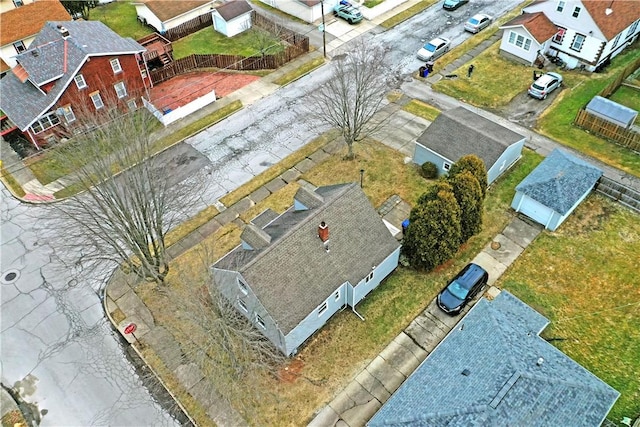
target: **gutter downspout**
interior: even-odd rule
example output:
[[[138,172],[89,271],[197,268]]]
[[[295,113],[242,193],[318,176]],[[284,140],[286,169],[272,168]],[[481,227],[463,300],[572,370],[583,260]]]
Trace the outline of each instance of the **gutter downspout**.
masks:
[[[355,310],[355,288],[353,289],[352,300],[352,305],[351,303],[352,312],[357,316],[363,321],[366,319]]]

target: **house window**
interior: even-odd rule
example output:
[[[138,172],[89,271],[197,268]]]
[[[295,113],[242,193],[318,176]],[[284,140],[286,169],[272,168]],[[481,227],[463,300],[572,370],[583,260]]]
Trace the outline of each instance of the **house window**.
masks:
[[[266,325],[264,321],[260,316],[256,314],[255,318],[256,322],[262,329],[266,329]]]
[[[90,94],[91,99],[93,102],[94,106],[96,109],[100,109],[104,107],[104,104],[100,95],[100,91],[93,92],[95,93]]]
[[[15,7],[19,7],[24,5],[23,0],[13,0],[13,3]]]
[[[325,312],[327,311],[328,307],[328,305],[326,301],[322,303],[318,310],[318,316],[320,316]]]
[[[529,51],[531,46],[531,39],[527,38],[525,41],[524,48],[524,50]]]
[[[565,6],[565,1],[559,1],[556,9],[558,12],[562,12]]]
[[[577,6],[574,9],[572,16],[575,18],[578,18],[579,15],[581,10],[581,7]]]
[[[337,290],[334,294],[334,299],[337,301],[341,300],[340,299],[340,290]]]
[[[26,49],[26,48],[23,41],[18,41],[14,43],[13,44],[13,45],[17,53],[21,53],[25,51]]]
[[[67,106],[62,107],[64,117],[66,122],[70,123],[76,120],[76,118],[71,106],[67,104]]]
[[[248,312],[248,309],[246,304],[243,300],[239,299],[238,300],[238,304],[241,309],[245,312]]]
[[[621,36],[621,34],[618,34],[614,40],[613,40],[611,48],[613,50],[617,45]]]
[[[580,34],[576,34],[574,39],[571,45],[571,49],[573,50],[580,51],[582,47],[585,40],[586,36]]]
[[[244,295],[247,295],[248,293],[248,287],[244,282],[239,279],[238,280],[238,285],[241,291]]]
[[[446,162],[443,165],[443,169],[447,171],[449,171],[451,166],[451,164]]]
[[[559,26],[558,31],[553,38],[552,41],[555,43],[561,44],[563,40],[566,33],[566,29],[564,28],[560,28]]]
[[[509,42],[511,44],[515,44],[515,41],[517,34],[513,32],[510,32],[509,39],[508,43]]]
[[[115,58],[110,60],[111,67],[115,75],[116,74],[122,72],[122,69],[118,58]]]
[[[137,104],[135,99],[131,99],[127,101],[127,105],[129,109],[130,110],[132,111],[137,109]]]
[[[116,84],[115,83],[114,87],[116,94],[119,99],[121,99],[127,96],[127,94],[126,87],[124,82],[120,82]]]
[[[78,89],[83,89],[87,87],[87,85],[83,75],[79,74],[74,77],[74,80]]]
[[[640,20],[636,20],[631,26],[628,31],[626,37],[629,37],[634,34],[638,26],[638,24]]]
[[[52,127],[60,123],[59,117],[54,113],[50,113],[40,118],[32,124],[31,128],[34,133],[39,133]]]
[[[531,39],[525,37],[521,35],[519,35],[513,32],[511,32],[509,38],[509,43],[526,50],[529,50],[531,45]]]
[[[365,283],[367,283],[371,280],[372,280],[374,276],[374,272],[372,268],[372,271],[369,273],[365,279]]]

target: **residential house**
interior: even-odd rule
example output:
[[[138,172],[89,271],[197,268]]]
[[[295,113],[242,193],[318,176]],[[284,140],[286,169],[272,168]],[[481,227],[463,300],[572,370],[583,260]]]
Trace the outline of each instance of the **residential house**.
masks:
[[[324,14],[331,13],[335,5],[339,3],[340,0],[328,0],[324,1],[318,0],[260,0],[263,2],[290,15],[291,15],[309,23],[313,23],[318,20],[322,19],[323,11]]]
[[[46,23],[36,37],[30,48],[16,56],[17,64],[0,82],[0,108],[20,132],[38,149],[47,143],[69,136],[80,126],[79,114],[92,114],[98,111],[105,111],[116,107],[133,109],[141,105],[140,97],[144,94],[149,83],[146,66],[142,58],[143,47],[130,38],[122,38],[99,21],[72,21],[66,22],[55,21]]]
[[[465,155],[474,154],[484,161],[487,172],[488,184],[492,183],[513,164],[521,157],[521,152],[525,141],[525,137],[505,127],[483,117],[463,107],[459,107],[441,113],[416,141],[413,161],[420,165],[426,162],[432,162],[438,167],[439,176],[448,173],[451,165]]]
[[[603,173],[600,169],[560,149],[554,149],[525,179],[516,186],[516,193],[511,206],[516,212],[521,212],[553,232],[590,193]]]
[[[186,0],[176,1],[154,0],[143,0],[132,2],[135,6],[137,15],[139,21],[156,29],[160,34],[164,34],[169,30],[203,16],[209,17],[213,6],[214,0]]]
[[[537,427],[552,426],[575,427],[600,426],[620,394],[615,390],[542,338],[540,334],[549,323],[547,319],[504,289],[493,301],[481,299],[387,401],[366,425],[370,427],[395,426],[519,426]]]
[[[2,12],[0,16],[0,75],[4,75],[9,69],[16,65],[15,56],[25,51],[31,44],[39,32],[47,21],[70,21],[71,17],[59,0],[41,0],[33,2],[26,2],[18,7],[4,9],[6,3],[14,6],[21,3],[17,1],[11,2],[2,1]]]
[[[1,0],[0,3],[0,13],[3,13],[23,6],[27,4],[33,3],[35,0]]]
[[[303,343],[326,323],[337,312],[349,306],[355,313],[355,306],[397,267],[401,244],[392,235],[357,183],[348,183],[320,187],[314,190],[303,185],[296,193],[292,207],[280,215],[270,210],[265,211],[246,226],[241,235],[242,244],[227,254],[212,266],[215,286],[283,353],[288,356],[295,354]]]
[[[597,71],[605,66],[626,47],[636,40],[640,31],[640,2],[633,0],[612,0],[608,1],[596,0],[538,0],[523,9],[524,16],[517,17],[500,27],[504,30],[500,48],[502,53],[530,65],[534,62],[538,52],[560,57],[566,64],[569,69],[582,68],[589,71]],[[549,36],[551,26],[555,27],[555,32]]]
[[[232,37],[252,27],[252,15],[253,9],[246,0],[231,0],[215,8],[212,13],[213,17],[213,25],[215,30],[228,37]]]

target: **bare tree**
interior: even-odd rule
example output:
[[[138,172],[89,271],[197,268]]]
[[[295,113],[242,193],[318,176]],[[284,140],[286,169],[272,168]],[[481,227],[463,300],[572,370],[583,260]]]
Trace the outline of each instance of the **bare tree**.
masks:
[[[196,202],[205,181],[190,179],[179,182],[170,179],[170,174],[152,153],[150,134],[157,122],[146,110],[124,113],[116,108],[108,110],[103,114],[78,114],[83,122],[82,128],[87,130],[51,150],[54,159],[70,171],[70,185],[81,194],[51,205],[45,226],[58,228],[67,238],[63,241],[54,242],[59,259],[76,267],[78,273],[91,273],[107,264],[115,263],[140,277],[162,284],[169,269],[166,250],[166,237],[169,230],[184,220]]]
[[[372,120],[374,116],[381,108],[387,92],[393,85],[396,80],[388,78],[396,74],[396,70],[387,64],[387,57],[388,51],[380,46],[376,46],[359,38],[350,48],[348,52],[341,56],[335,56],[331,65],[332,71],[328,80],[318,88],[310,91],[309,96],[311,101],[308,105],[310,114],[317,119],[339,129],[349,149],[348,159],[354,158],[353,144],[374,134],[383,125],[381,121]]]
[[[244,29],[250,31],[252,40],[251,46],[263,57],[269,54],[282,50],[283,43],[282,39],[286,29],[282,21],[280,19],[276,21],[269,21],[269,25],[265,22],[262,26],[254,25],[252,28],[249,23],[246,24]]]

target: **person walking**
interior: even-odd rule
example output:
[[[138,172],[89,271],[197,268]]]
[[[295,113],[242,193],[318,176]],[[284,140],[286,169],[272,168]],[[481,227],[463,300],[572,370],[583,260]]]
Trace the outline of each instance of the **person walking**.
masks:
[[[474,68],[475,68],[473,64],[471,64],[470,66],[469,64],[468,71],[468,78],[471,78]]]

